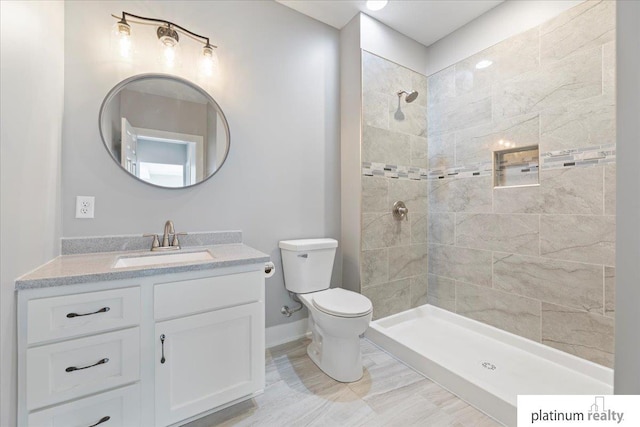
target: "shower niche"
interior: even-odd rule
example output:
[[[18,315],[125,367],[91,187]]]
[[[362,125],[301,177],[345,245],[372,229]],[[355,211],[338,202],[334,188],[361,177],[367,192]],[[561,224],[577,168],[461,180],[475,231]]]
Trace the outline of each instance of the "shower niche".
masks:
[[[539,185],[539,146],[530,146],[493,151],[493,179],[495,188],[526,186],[530,186]]]

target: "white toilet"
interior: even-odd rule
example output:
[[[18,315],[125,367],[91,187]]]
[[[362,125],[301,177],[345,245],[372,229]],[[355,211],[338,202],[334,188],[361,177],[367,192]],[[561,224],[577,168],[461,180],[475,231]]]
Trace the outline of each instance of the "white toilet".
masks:
[[[372,303],[368,298],[358,293],[339,288],[329,289],[336,249],[339,244],[335,239],[322,239],[312,239],[280,241],[279,246],[281,250],[285,283],[285,287],[291,292],[295,293],[309,311],[309,318],[312,335],[312,341],[307,348],[308,355],[321,370],[339,382],[355,382],[363,376],[363,370],[359,336],[365,332],[372,318]]]

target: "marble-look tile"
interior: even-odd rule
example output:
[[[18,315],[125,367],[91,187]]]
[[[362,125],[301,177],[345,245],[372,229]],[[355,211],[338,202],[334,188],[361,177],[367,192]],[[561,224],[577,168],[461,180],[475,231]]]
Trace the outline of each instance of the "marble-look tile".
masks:
[[[408,135],[396,132],[380,129],[365,125],[363,128],[362,143],[362,162],[378,162],[393,165],[409,165],[411,160],[411,146]]]
[[[391,212],[386,213],[362,213],[362,250],[383,248],[409,244],[410,240],[410,223],[407,221],[399,221],[393,218]]]
[[[390,96],[386,94],[378,93],[380,92],[365,91],[363,94],[363,104],[362,108],[363,112],[363,120],[365,125],[385,129],[389,129],[389,116],[388,112],[389,108]]]
[[[362,76],[363,80],[362,85],[364,91],[372,91],[391,96],[395,96],[397,92],[401,88],[409,88],[412,84],[412,71],[395,63],[365,51],[362,51]]]
[[[434,134],[429,136],[428,143],[428,169],[433,170],[444,170],[455,166],[455,133],[442,134]]]
[[[596,264],[615,265],[615,216],[554,215],[542,215],[540,221],[540,243],[541,253],[543,257]]]
[[[546,303],[542,303],[542,343],[558,349],[609,367],[613,367],[614,351],[614,319],[600,315],[589,313],[579,310]]]
[[[540,148],[541,152],[590,147],[616,143],[616,116],[615,101],[613,97],[600,95],[575,102],[564,103],[545,110],[540,113]]]
[[[488,88],[466,93],[438,103],[430,104],[427,110],[427,114],[429,126],[429,135],[445,133],[456,131],[486,123],[490,123],[492,119],[492,99],[491,92]]]
[[[611,267],[605,266],[604,269],[605,298],[605,315],[609,317],[615,317],[615,293],[616,281],[615,277],[616,275],[615,271],[616,271],[615,267]]]
[[[532,146],[539,145],[539,117],[537,113],[532,113],[503,120],[499,122],[466,129],[456,133],[455,155],[457,165],[468,165],[493,161],[493,151],[507,149],[505,144],[509,144],[509,148]]]
[[[424,137],[427,135],[427,115],[424,106],[416,103],[406,103],[403,97],[395,101],[390,103],[388,111],[389,117],[389,128],[396,132],[400,132],[415,136]]]
[[[450,279],[430,274],[428,276],[428,288],[427,297],[428,303],[433,305],[450,311],[455,312],[455,280]]]
[[[589,0],[564,12],[540,26],[540,56],[542,64],[559,60],[573,54],[598,47],[615,39],[615,2],[606,0],[596,1]]]
[[[411,162],[410,166],[421,168],[428,168],[428,144],[426,138],[411,135],[409,139],[411,146]]]
[[[370,299],[373,305],[373,320],[381,318],[407,310],[411,307],[411,300],[410,279],[405,279],[394,281],[378,285],[366,287],[362,288],[362,294]]]
[[[455,244],[455,213],[437,213],[433,212],[428,214],[428,225],[427,238],[430,243],[435,243],[452,245]]]
[[[429,273],[435,275],[459,281],[491,287],[492,278],[492,257],[491,252],[480,250],[463,248],[446,245],[430,244],[428,250],[428,257]]]
[[[616,45],[614,41],[603,45],[603,93],[605,96],[614,97],[616,93]]]
[[[411,307],[417,307],[428,303],[428,277],[425,273],[425,275],[418,276],[410,278]]]
[[[556,107],[565,103],[577,101],[602,94],[602,84],[601,49],[597,48],[562,59],[536,71],[529,72],[505,81],[499,85],[494,85],[493,97],[493,119],[497,120]]]
[[[492,177],[488,176],[482,177],[460,178],[428,180],[428,200],[430,212],[457,212],[480,213],[488,213],[492,212],[492,192],[493,188]]]
[[[456,214],[456,245],[471,248],[531,255],[539,255],[539,219],[537,215],[517,214]]]
[[[456,313],[482,322],[535,341],[540,341],[540,302],[535,300],[498,291],[487,287],[470,285],[456,282]]]
[[[591,214],[598,215],[603,213],[603,167],[569,167],[560,169],[540,170],[540,185],[529,187],[500,187],[494,189],[494,212],[501,213],[536,213],[559,214]]]
[[[370,250],[361,251],[361,279],[362,287],[384,283],[388,282],[389,278],[388,265],[388,251],[385,247],[384,249]]]
[[[603,267],[598,265],[585,264],[511,254],[493,253],[493,288],[506,292],[561,305],[601,314],[603,309]]]
[[[417,213],[413,213],[409,215],[409,219],[411,227],[411,243],[414,244],[426,243],[427,241],[428,233],[427,229],[428,225],[428,218],[427,214]]]
[[[456,76],[456,95],[470,91],[490,87],[492,83],[501,81],[535,69],[539,66],[539,45],[538,28],[534,28],[509,38],[483,51],[469,57],[455,64]],[[482,69],[476,68],[476,64],[484,60],[493,62],[490,66]]]
[[[428,268],[427,245],[419,244],[420,245],[402,246],[389,248],[389,280],[395,280],[427,274]]]
[[[616,163],[608,164],[604,167],[604,211],[605,215],[615,215],[616,213]]]
[[[388,179],[384,177],[368,176],[362,175],[362,212],[368,213],[379,212],[387,212],[388,204]]]
[[[405,90],[413,90],[417,91],[419,95],[417,99],[412,102],[425,108],[427,107],[428,103],[428,81],[427,76],[416,72],[411,71],[411,78],[412,82],[411,87]]]
[[[403,201],[409,210],[409,216],[414,215],[421,215],[427,212],[428,203],[427,194],[427,182],[422,180],[390,179],[389,183],[388,204],[387,211],[391,212],[395,202],[399,201]]]
[[[455,69],[453,65],[436,73],[428,77],[427,81],[428,87],[428,109],[432,107],[433,105],[448,101],[455,97]]]

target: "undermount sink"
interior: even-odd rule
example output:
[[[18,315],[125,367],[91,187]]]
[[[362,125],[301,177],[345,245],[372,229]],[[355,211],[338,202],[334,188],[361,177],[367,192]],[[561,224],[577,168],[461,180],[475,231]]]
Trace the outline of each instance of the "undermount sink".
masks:
[[[210,252],[205,250],[205,251],[177,253],[158,254],[141,256],[128,256],[120,257],[114,265],[113,268],[140,267],[168,264],[201,261],[206,261],[215,259]]]

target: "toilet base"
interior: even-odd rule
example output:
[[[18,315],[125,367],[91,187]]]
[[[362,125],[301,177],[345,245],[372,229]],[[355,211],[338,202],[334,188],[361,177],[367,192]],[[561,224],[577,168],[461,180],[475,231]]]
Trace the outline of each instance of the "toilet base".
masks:
[[[312,341],[307,347],[307,353],[311,360],[326,374],[337,381],[345,383],[355,382],[361,379],[364,373],[360,346],[360,340],[359,336],[349,338],[329,337],[316,330],[312,332]]]

